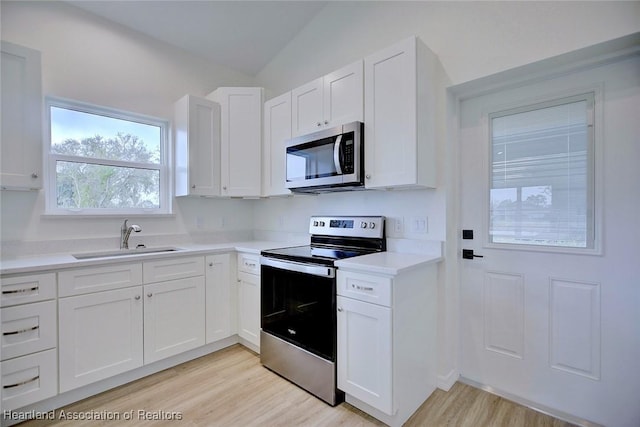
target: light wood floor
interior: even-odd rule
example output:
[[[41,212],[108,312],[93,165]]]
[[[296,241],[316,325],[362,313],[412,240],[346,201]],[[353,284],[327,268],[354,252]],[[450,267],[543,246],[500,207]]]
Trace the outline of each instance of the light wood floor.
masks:
[[[133,420],[128,422],[54,420],[22,422],[21,427],[44,426],[63,426],[170,425],[238,427],[253,426],[379,426],[383,424],[346,403],[333,408],[260,365],[258,356],[238,344],[226,349],[125,385],[63,408],[67,414],[88,413],[115,413],[121,415],[133,410]],[[448,393],[437,389],[405,425],[410,426],[520,426],[524,427],[551,426],[570,426],[568,424],[475,388],[457,382]],[[181,413],[181,421],[158,421],[139,419],[138,410],[166,416],[172,412]]]

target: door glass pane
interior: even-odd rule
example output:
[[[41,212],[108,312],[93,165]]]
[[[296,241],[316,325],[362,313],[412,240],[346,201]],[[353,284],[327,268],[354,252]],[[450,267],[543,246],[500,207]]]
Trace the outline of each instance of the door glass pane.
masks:
[[[490,243],[500,243],[579,248],[593,248],[593,158],[593,133],[590,125],[593,101],[592,95],[588,95],[529,108],[498,113],[490,115],[491,133],[490,218],[489,231]]]

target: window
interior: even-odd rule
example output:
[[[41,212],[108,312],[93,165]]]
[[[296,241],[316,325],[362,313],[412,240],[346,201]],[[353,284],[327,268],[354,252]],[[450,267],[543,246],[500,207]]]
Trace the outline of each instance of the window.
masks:
[[[48,156],[47,212],[53,214],[159,214],[170,213],[169,166],[167,134],[169,124],[163,120],[67,100],[48,98],[47,103],[50,137]]]
[[[594,94],[586,94],[522,108],[491,114],[489,118],[490,122],[491,154],[489,239],[490,243],[529,245],[587,249],[594,247],[594,158],[593,116]]]

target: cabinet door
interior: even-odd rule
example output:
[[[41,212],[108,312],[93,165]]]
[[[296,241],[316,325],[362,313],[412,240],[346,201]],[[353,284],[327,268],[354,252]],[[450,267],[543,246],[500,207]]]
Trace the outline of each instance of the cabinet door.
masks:
[[[292,90],[292,134],[294,137],[310,133],[319,130],[324,126],[323,121],[323,79],[322,77]]]
[[[261,162],[263,89],[254,87],[224,87],[218,89],[207,97],[221,104],[221,196],[252,197],[259,197],[261,192]]]
[[[147,285],[144,286],[144,363],[147,364],[201,346],[205,344],[205,280],[203,276],[189,278]]]
[[[196,195],[201,196],[213,196],[220,195],[220,105],[212,101],[190,95],[186,95],[174,105],[174,126],[175,156],[176,168],[175,172],[176,196]]]
[[[143,309],[142,286],[95,293],[59,299],[59,348],[60,392],[65,392],[90,383],[142,366],[143,360]]]
[[[363,61],[359,61],[325,76],[323,85],[324,95],[324,106],[323,123],[325,126],[332,127],[355,121],[363,122],[364,113],[363,87]]]
[[[385,307],[339,296],[337,296],[337,346],[338,388],[346,393],[355,397],[389,415],[393,415],[392,362],[392,309]]]
[[[1,151],[0,184],[2,188],[31,189],[40,189],[42,185],[42,105],[41,82],[41,63],[40,52],[2,41],[1,46],[1,86],[0,90],[1,100]]]
[[[416,148],[417,135],[416,98],[416,38],[410,38],[398,44],[367,57],[364,61],[365,87],[365,132],[366,138],[365,161],[366,180],[365,184],[367,188],[381,188],[416,184],[417,171]]]
[[[292,137],[292,118],[291,91],[265,102],[264,109],[263,161],[262,196],[272,196],[287,195],[292,193],[286,188],[286,153],[285,142]]]
[[[233,308],[236,304],[231,292],[232,287],[231,278],[231,254],[220,254],[206,257],[205,295],[206,301],[206,342],[209,343],[223,339],[232,335],[233,331],[232,319],[235,315]]]
[[[260,334],[260,276],[256,275],[239,272],[238,275],[238,335],[258,347],[260,344],[259,332]]]

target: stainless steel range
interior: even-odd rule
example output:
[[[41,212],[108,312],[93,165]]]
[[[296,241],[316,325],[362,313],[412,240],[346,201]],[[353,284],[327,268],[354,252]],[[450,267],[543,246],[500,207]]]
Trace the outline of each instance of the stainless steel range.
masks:
[[[344,394],[336,388],[336,268],[333,262],[337,260],[386,250],[385,227],[385,218],[381,216],[348,216],[327,217],[313,216],[310,220],[311,245],[262,251],[261,263],[261,363],[268,368],[332,405],[336,405],[344,400]]]

